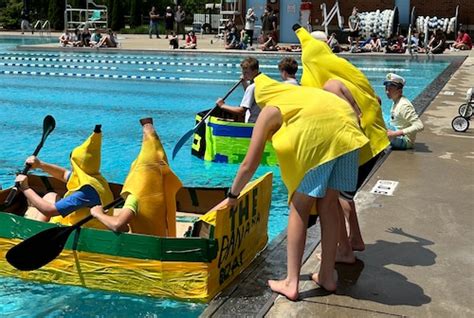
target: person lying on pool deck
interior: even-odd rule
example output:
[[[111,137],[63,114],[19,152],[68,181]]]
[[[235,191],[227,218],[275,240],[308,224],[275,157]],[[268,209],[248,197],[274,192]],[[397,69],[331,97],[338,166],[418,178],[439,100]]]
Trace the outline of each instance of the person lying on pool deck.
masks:
[[[176,237],[176,193],[182,186],[181,182],[169,167],[167,157],[159,138],[155,131],[151,117],[139,120],[143,127],[143,138],[141,151],[136,159],[132,164],[121,194],[126,200],[123,208],[115,210],[113,215],[105,214],[101,204],[91,208],[91,214],[108,228],[114,231],[128,231],[136,233],[165,237]]]
[[[25,213],[25,217],[46,222],[50,221],[67,225],[71,225],[89,215],[89,208],[99,204],[109,204],[113,199],[113,195],[107,182],[100,172],[101,151],[102,135],[100,129],[100,125],[97,125],[92,135],[81,145],[77,147],[72,151],[70,159],[72,170],[70,171],[62,167],[44,162],[33,156],[27,158],[26,163],[34,169],[38,168],[48,173],[55,178],[66,183],[67,191],[63,198],[59,197],[58,193],[52,192],[47,193],[44,197],[40,197],[33,189],[29,188],[27,176],[21,174],[17,176],[16,181],[19,185],[19,188],[28,200],[31,205]],[[96,220],[93,220],[84,226],[98,228],[105,228],[104,225]]]

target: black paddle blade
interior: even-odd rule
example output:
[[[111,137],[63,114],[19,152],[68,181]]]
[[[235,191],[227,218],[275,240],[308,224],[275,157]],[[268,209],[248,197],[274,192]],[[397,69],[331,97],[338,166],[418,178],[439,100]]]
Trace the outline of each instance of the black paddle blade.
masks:
[[[48,115],[44,118],[43,125],[43,140],[47,139],[46,138],[55,128],[56,123],[54,117],[50,116],[52,115]]]
[[[174,159],[176,155],[189,138],[193,135],[195,131],[194,128],[185,133],[181,138],[176,144],[173,150],[172,155],[172,159]]]
[[[62,251],[69,236],[74,229],[71,225],[70,227],[54,227],[41,232],[27,239],[13,247],[7,252],[6,257],[7,261],[14,267],[23,271],[29,271],[38,269],[55,259]]]

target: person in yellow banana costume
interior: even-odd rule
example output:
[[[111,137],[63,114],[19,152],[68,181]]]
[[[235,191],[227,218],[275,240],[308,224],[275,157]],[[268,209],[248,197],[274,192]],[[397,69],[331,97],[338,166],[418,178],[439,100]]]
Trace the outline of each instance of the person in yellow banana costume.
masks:
[[[359,189],[371,171],[390,143],[388,139],[380,105],[380,101],[367,78],[363,73],[348,61],[335,55],[325,42],[315,39],[303,28],[296,24],[293,28],[302,46],[302,61],[303,71],[301,81],[302,86],[322,88],[337,95],[349,102],[358,115],[361,127],[365,135],[369,138],[369,142],[361,150],[357,189]],[[349,263],[356,261],[352,250],[362,251],[366,248],[359,227],[353,198],[356,191],[341,192],[340,205],[348,219],[350,233],[348,241],[344,223],[341,223],[341,236],[339,240],[339,246],[338,261]]]
[[[123,187],[121,194],[126,200],[122,209],[115,209],[114,215],[105,214],[101,205],[91,208],[91,214],[111,230],[167,237],[176,237],[176,193],[182,187],[182,183],[169,167],[167,157],[159,138],[153,126],[153,120],[149,118],[139,120],[143,127],[143,138],[141,150],[137,158],[132,164],[128,175]]]
[[[320,89],[280,83],[261,73],[255,80],[255,94],[256,102],[262,109],[254,128],[248,152],[237,173],[226,199],[220,205],[235,205],[240,192],[251,178],[259,165],[266,140],[270,137],[278,158],[282,179],[288,191],[288,201],[290,205],[290,212],[288,228],[288,273],[286,279],[279,281],[272,280],[268,282],[272,290],[282,294],[291,300],[296,300],[298,296],[299,277],[309,214],[312,207],[316,202],[321,219],[322,233],[323,257],[319,273],[313,274],[313,279],[325,289],[333,292],[336,288],[336,282],[333,277],[338,237],[339,214],[333,212],[337,208],[339,191],[355,189],[357,178],[359,151],[368,141],[359,128],[356,115],[348,103],[333,94]]]
[[[71,225],[89,215],[90,207],[99,204],[109,204],[113,199],[113,195],[107,182],[100,172],[102,134],[100,125],[96,125],[93,133],[83,144],[77,147],[72,151],[70,159],[72,169],[71,171],[62,167],[41,161],[36,157],[29,157],[26,161],[33,169],[38,168],[48,173],[57,179],[66,183],[67,191],[62,199],[58,194],[53,192],[47,193],[44,197],[40,197],[35,191],[28,186],[28,180],[26,175],[18,175],[16,181],[20,184],[20,188],[32,206],[28,210],[24,216],[41,221],[49,221],[66,225]],[[105,229],[104,225],[95,219],[84,226]]]

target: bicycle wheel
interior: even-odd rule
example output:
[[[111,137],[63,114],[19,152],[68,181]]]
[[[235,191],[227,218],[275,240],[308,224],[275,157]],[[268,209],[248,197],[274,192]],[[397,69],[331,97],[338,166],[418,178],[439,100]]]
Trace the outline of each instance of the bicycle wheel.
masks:
[[[471,118],[471,117],[473,113],[473,109],[472,105],[469,105],[465,103],[461,105],[460,104],[458,111],[459,115],[464,117],[467,118]]]
[[[465,118],[462,116],[456,116],[452,121],[452,128],[457,132],[465,132],[469,127],[469,121]]]

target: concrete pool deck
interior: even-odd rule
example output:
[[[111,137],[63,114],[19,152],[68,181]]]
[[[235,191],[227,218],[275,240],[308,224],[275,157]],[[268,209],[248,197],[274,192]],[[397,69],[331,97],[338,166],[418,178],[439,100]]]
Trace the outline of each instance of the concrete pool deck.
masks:
[[[457,115],[459,105],[464,103],[466,90],[474,85],[474,55],[472,50],[467,58],[431,102],[421,117],[426,129],[418,135],[415,151],[392,152],[356,197],[359,219],[366,244],[366,251],[357,253],[358,260],[355,265],[338,266],[339,284],[337,293],[330,295],[325,294],[308,278],[308,274],[316,271],[319,263],[312,249],[319,243],[314,241],[320,234],[311,232],[307,244],[308,258],[302,269],[302,282],[300,288],[300,302],[291,302],[270,292],[262,276],[246,276],[254,281],[253,289],[239,290],[234,286],[211,304],[202,316],[229,317],[253,317],[257,316],[276,317],[388,317],[392,316],[469,317],[474,316],[474,260],[472,198],[474,191],[474,126],[464,133],[453,132],[450,121]],[[276,278],[285,274],[286,253],[270,253],[277,249],[271,244],[265,254],[273,257],[259,260],[252,268]],[[143,45],[156,41],[151,51],[167,50],[167,41],[141,36],[129,42],[126,34],[121,48],[136,51],[144,51]],[[391,180],[399,182],[393,196],[374,195],[369,192],[378,180]],[[198,36],[199,49],[185,52],[224,52],[221,40],[219,48]],[[271,297],[264,307],[256,308],[251,306],[252,300],[265,294]],[[59,50],[58,44],[38,46],[36,50],[48,49]],[[449,52],[443,56],[465,56],[467,52]],[[254,51],[224,51],[228,53],[254,54]],[[284,232],[278,239],[281,246],[286,245]],[[280,266],[278,271],[270,270],[275,264]],[[241,309],[244,303],[250,304],[248,308]],[[101,49],[100,53],[109,50],[120,51],[113,49]],[[205,48],[205,41],[209,43],[209,48]],[[402,55],[395,55],[399,58],[408,58]]]

